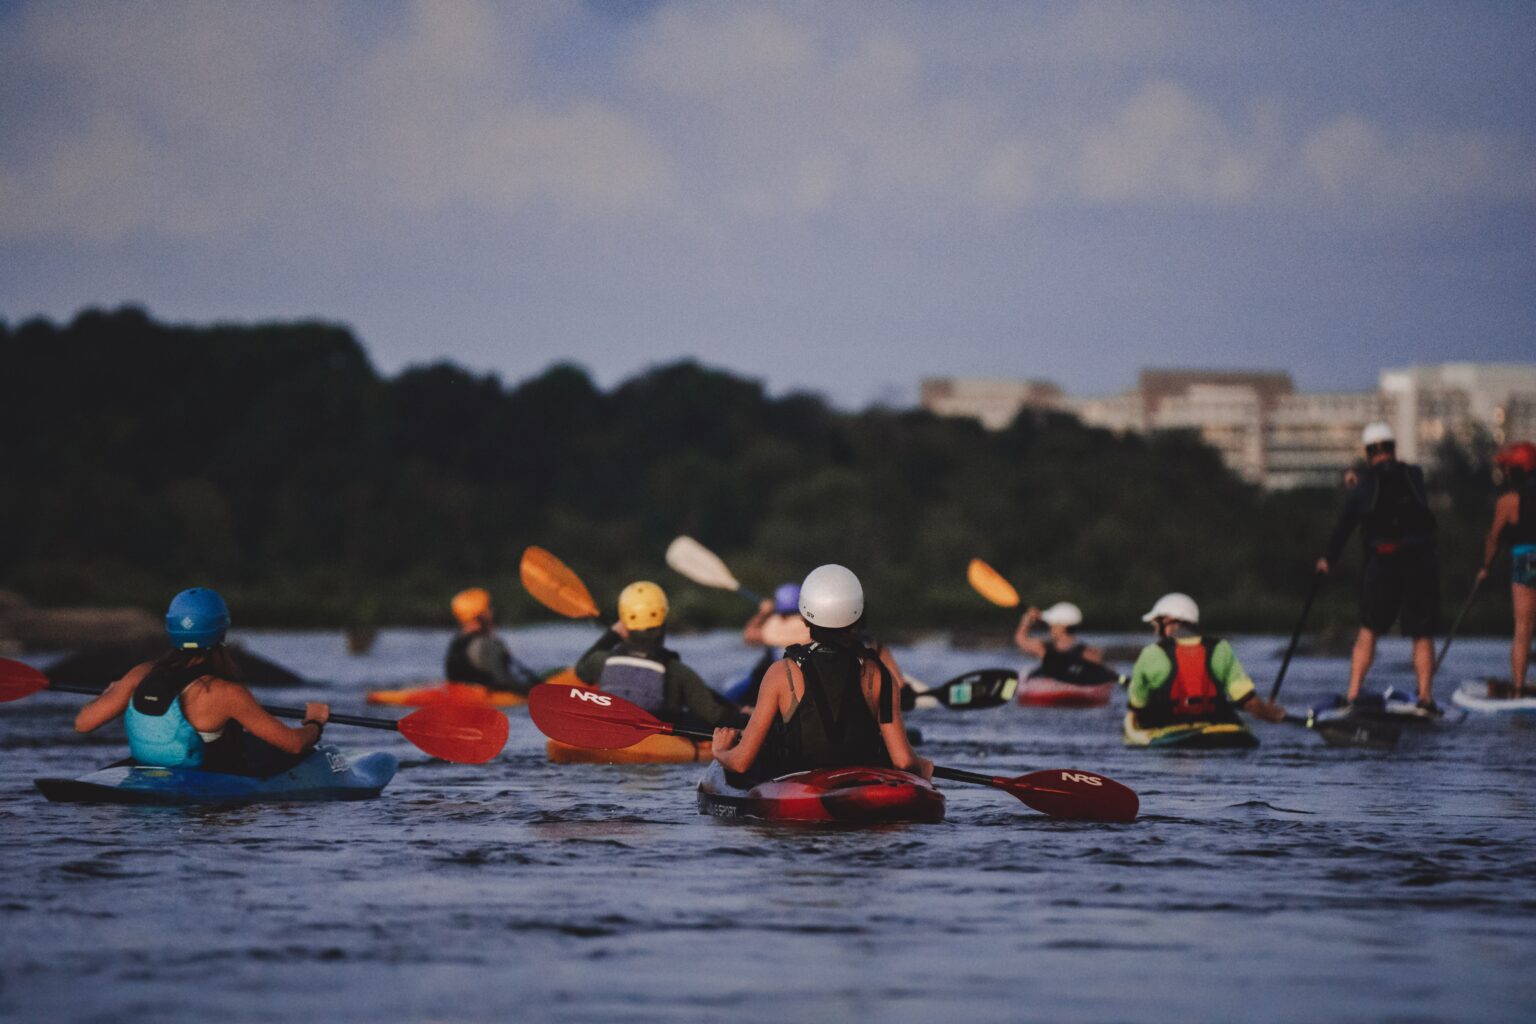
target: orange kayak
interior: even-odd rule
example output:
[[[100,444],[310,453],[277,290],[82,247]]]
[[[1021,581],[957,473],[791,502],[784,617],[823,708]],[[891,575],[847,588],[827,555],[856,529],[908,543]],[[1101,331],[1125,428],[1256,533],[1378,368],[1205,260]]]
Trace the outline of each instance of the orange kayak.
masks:
[[[477,684],[445,682],[432,686],[387,690],[374,690],[367,693],[367,702],[371,704],[418,707],[444,702],[469,703],[497,707],[514,707],[526,704],[526,695],[505,691],[494,691]]]
[[[603,749],[576,747],[551,739],[546,743],[549,762],[560,764],[679,764],[708,762],[712,759],[712,744],[708,741],[699,741],[671,735],[657,734],[647,737],[635,745],[620,749]]]

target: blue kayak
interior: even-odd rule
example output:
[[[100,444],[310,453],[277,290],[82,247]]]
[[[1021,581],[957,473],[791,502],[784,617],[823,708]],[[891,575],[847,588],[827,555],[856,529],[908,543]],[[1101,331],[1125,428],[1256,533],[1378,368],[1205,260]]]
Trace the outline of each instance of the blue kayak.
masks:
[[[205,804],[240,804],[262,802],[360,800],[376,797],[393,778],[399,762],[392,754],[376,752],[350,758],[335,748],[323,744],[292,769],[268,778],[226,774],[191,768],[170,768],[120,764],[109,766],[78,779],[35,779],[36,787],[50,802],[173,806]]]

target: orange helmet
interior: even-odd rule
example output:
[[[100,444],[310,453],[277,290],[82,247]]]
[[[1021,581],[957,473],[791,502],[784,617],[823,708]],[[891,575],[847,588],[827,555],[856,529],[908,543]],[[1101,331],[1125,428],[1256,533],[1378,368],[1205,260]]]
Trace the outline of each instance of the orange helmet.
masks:
[[[1494,457],[1495,464],[1506,469],[1516,469],[1526,473],[1536,472],[1536,444],[1526,441],[1504,445]]]
[[[452,611],[456,619],[462,623],[467,623],[479,618],[490,610],[491,600],[489,592],[482,588],[476,587],[461,591],[452,598]]]

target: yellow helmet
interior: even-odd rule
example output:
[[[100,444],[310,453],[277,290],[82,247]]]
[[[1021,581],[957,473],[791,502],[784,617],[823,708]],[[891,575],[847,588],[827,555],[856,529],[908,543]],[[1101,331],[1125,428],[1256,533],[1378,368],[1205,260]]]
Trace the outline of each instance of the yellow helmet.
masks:
[[[464,590],[455,595],[451,605],[454,616],[462,623],[467,623],[480,617],[490,610],[491,604],[490,594],[483,588],[476,587]]]
[[[657,628],[665,624],[669,609],[668,601],[665,593],[659,585],[648,581],[637,581],[624,588],[619,597],[618,606],[620,620],[628,630],[643,630]]]

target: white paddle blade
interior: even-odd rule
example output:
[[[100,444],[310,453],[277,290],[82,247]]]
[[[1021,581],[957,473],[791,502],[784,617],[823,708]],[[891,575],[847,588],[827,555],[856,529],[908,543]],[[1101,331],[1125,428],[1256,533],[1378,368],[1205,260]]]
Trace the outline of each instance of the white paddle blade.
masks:
[[[700,585],[713,588],[735,591],[740,589],[740,584],[720,558],[693,538],[686,536],[678,536],[669,545],[665,554],[665,561],[673,570]]]

